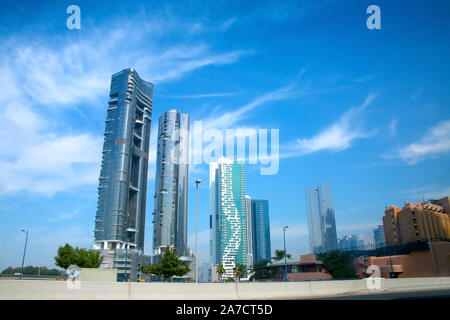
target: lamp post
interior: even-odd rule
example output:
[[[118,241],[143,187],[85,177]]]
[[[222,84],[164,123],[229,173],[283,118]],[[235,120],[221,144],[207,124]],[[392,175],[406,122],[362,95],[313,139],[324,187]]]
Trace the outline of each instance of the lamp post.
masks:
[[[438,275],[437,272],[436,264],[434,254],[431,241],[430,234],[425,211],[424,204],[429,202],[433,200],[431,200],[425,201],[425,197],[423,197],[421,205],[422,205],[422,209],[424,222],[427,235],[428,243],[430,250],[434,272],[435,277],[436,276]]]
[[[26,238],[25,243],[23,256],[21,268],[20,280],[22,280],[23,274],[24,263],[26,251],[27,246],[27,242],[28,238],[29,230],[20,230],[26,234]]]
[[[198,283],[198,259],[199,255],[198,248],[198,187],[201,182],[202,182],[199,178],[195,181],[196,185],[196,231],[195,250],[195,282]]]
[[[287,274],[287,254],[286,247],[285,234],[285,230],[289,227],[287,226],[283,226],[283,231],[284,247],[284,258],[285,262],[284,275],[285,281],[288,281]]]

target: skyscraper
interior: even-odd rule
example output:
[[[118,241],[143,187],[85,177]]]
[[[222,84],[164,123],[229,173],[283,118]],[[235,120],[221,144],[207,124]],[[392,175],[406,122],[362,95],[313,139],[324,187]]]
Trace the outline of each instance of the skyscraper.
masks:
[[[110,258],[104,260],[103,267],[109,268],[113,267],[124,268],[123,255],[127,260],[128,255],[132,258],[128,261],[127,270],[130,265],[137,265],[132,257],[139,256],[144,251],[144,240],[147,184],[150,132],[153,97],[153,83],[142,80],[134,69],[128,68],[117,73],[112,76],[106,120],[101,170],[99,179],[98,196],[98,208],[95,221],[94,239],[94,249],[105,250],[101,253]],[[131,276],[135,277],[136,270],[131,270]]]
[[[364,236],[355,234],[351,234],[353,235],[345,235],[338,239],[338,248],[341,250],[346,251],[365,250],[366,246],[365,247]]]
[[[244,164],[239,162],[235,163],[222,157],[217,163],[210,163],[210,205],[211,217],[210,215],[211,237],[212,265],[216,266],[222,263],[226,271],[224,278],[233,278],[233,268],[239,263],[245,265],[245,273],[243,277],[247,277],[248,265],[247,255],[248,251],[247,240],[247,220],[245,190],[245,179]]]
[[[306,202],[308,218],[308,224],[310,243],[310,249],[312,253],[320,253],[329,251],[337,248],[337,239],[335,218],[335,214],[333,204],[332,192],[330,187],[327,183],[322,183],[316,188],[310,188],[306,189]]]
[[[376,229],[373,230],[375,243],[375,247],[378,248],[384,247],[386,244],[385,234],[384,231],[384,227],[383,225],[379,225]]]
[[[253,233],[252,231],[253,239],[253,247],[254,261],[266,260],[270,262],[271,260],[271,245],[270,232],[269,215],[269,211],[268,200],[261,200],[251,199],[251,206],[252,210],[251,212]]]
[[[153,245],[154,255],[160,255],[163,248],[167,246],[173,247],[178,254],[184,256],[188,255],[187,244],[188,190],[189,133],[189,123],[190,117],[186,114],[182,114],[177,110],[169,110],[162,115],[159,120],[157,155],[155,182],[155,208],[153,213],[154,217],[153,221],[154,225]]]
[[[253,261],[254,257],[253,252],[254,252],[253,243],[253,228],[252,207],[252,201],[250,196],[246,195],[245,198],[246,198],[246,202],[247,224],[247,248],[248,248],[247,252],[248,268],[250,269],[253,265]]]

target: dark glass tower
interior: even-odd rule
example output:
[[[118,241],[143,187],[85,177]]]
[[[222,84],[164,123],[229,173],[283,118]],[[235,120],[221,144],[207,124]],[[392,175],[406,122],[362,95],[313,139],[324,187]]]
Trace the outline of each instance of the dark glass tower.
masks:
[[[187,238],[188,194],[188,172],[189,150],[189,125],[190,117],[186,114],[182,114],[177,110],[173,109],[166,112],[160,117],[159,122],[157,156],[155,180],[154,222],[153,248],[155,257],[160,255],[163,248],[167,246],[174,248],[177,253],[182,256],[188,256]]]
[[[310,249],[312,253],[320,253],[332,250],[337,249],[337,238],[335,216],[332,193],[330,186],[326,183],[322,183],[316,188],[310,189],[306,189],[306,199],[308,219],[308,224],[310,243]]]
[[[144,249],[144,240],[147,184],[150,132],[153,97],[153,84],[141,79],[135,70],[129,68],[117,73],[112,76],[105,128],[101,171],[99,181],[98,211],[96,216],[94,233],[95,237],[94,249],[120,251],[126,249],[138,254],[142,253]],[[117,255],[115,253],[114,266],[118,266]],[[103,264],[109,264],[105,260]],[[112,267],[108,265],[104,267]]]
[[[251,199],[252,220],[253,236],[253,249],[254,261],[266,260],[270,262],[271,260],[271,245],[270,232],[269,213],[268,200],[263,200]]]

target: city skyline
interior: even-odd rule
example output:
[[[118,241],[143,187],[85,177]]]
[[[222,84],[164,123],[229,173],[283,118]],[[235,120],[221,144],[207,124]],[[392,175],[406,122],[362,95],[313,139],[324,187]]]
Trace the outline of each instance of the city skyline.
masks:
[[[365,6],[349,1],[266,3],[262,5],[221,2],[206,5],[200,13],[197,3],[127,1],[102,8],[88,1],[79,1],[82,17],[81,30],[66,29],[66,5],[55,1],[37,5],[27,0],[16,3],[2,3],[1,17],[0,82],[5,94],[0,97],[0,137],[0,216],[3,222],[0,228],[0,268],[20,265],[24,236],[20,229],[30,230],[26,264],[53,266],[57,247],[66,243],[87,248],[92,247],[106,113],[111,75],[125,68],[134,67],[143,78],[155,84],[153,115],[156,119],[173,107],[203,123],[204,128],[214,128],[223,133],[227,129],[279,129],[280,161],[278,174],[261,177],[259,165],[246,164],[246,195],[270,201],[272,249],[283,249],[282,225],[288,225],[286,236],[287,251],[295,256],[309,251],[305,189],[325,181],[333,188],[337,237],[356,233],[372,238],[374,228],[381,224],[385,208],[405,202],[417,203],[424,197],[437,199],[450,194],[450,121],[448,115],[448,22],[441,13],[449,11],[449,3],[436,1],[426,6],[420,1],[399,2],[379,1],[383,19],[381,30],[367,30]],[[156,165],[157,125],[154,121],[150,141],[144,253],[152,254],[152,215]],[[200,264],[209,261],[209,192],[207,182],[199,185]],[[193,248],[195,212],[195,179],[208,180],[209,171],[207,163],[191,166],[188,199],[188,247]]]

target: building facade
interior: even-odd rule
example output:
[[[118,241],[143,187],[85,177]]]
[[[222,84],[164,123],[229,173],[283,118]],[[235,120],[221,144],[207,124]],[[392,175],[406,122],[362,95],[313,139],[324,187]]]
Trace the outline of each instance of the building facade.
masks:
[[[247,195],[245,196],[246,200],[247,224],[247,249],[248,247],[247,254],[248,268],[251,269],[253,265],[254,256],[253,251],[254,253],[253,242],[253,233],[254,235],[253,228],[252,206],[252,200],[250,196]]]
[[[345,251],[360,250],[364,250],[366,249],[365,245],[364,238],[362,235],[358,235],[354,234],[352,235],[346,235],[338,239],[338,245],[339,249]]]
[[[253,246],[253,256],[254,262],[264,260],[271,261],[271,243],[270,232],[269,213],[269,209],[268,200],[263,200],[251,199],[251,204],[252,229],[253,240],[252,238]]]
[[[373,230],[375,245],[376,248],[380,248],[385,246],[386,245],[386,241],[385,236],[384,229],[383,225],[379,225],[376,229]]]
[[[157,156],[155,180],[155,186],[153,220],[153,252],[155,256],[160,255],[163,249],[168,246],[174,248],[176,253],[182,256],[188,256],[187,237],[188,201],[188,172],[189,150],[189,125],[190,117],[186,114],[182,114],[177,110],[169,110],[162,115],[159,120],[158,135]]]
[[[94,239],[94,249],[110,251],[112,250],[114,257],[106,261],[111,261],[107,266],[104,262],[103,267],[110,268],[124,266],[127,260],[127,269],[135,263],[127,258],[142,255],[144,248],[144,242],[148,164],[153,95],[153,84],[141,79],[135,69],[126,69],[112,76],[106,120],[101,168],[98,191],[98,207],[95,222]],[[125,258],[121,257],[125,254]]]
[[[247,278],[248,264],[247,223],[247,219],[245,191],[245,171],[243,163],[236,163],[222,157],[217,163],[210,163],[210,194],[210,200],[211,214],[210,218],[211,234],[211,238],[212,268],[215,269],[217,265],[222,264],[227,272],[222,276],[225,278],[233,278],[233,268],[238,264],[244,265],[245,271],[243,278]]]
[[[311,252],[315,254],[337,249],[337,239],[335,218],[335,214],[333,204],[333,200],[331,188],[328,184],[322,183],[316,188],[310,188],[306,189],[306,202],[308,218],[308,226]]]
[[[427,225],[431,242],[440,241],[450,241],[450,216],[446,208],[449,202],[449,197],[445,197],[430,203],[424,203],[425,214],[421,203],[407,203],[400,209],[393,205],[386,209],[383,218],[383,223],[386,241],[388,246],[417,242],[428,242]]]

